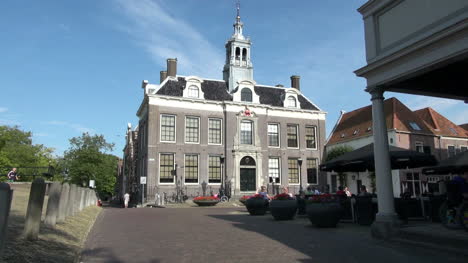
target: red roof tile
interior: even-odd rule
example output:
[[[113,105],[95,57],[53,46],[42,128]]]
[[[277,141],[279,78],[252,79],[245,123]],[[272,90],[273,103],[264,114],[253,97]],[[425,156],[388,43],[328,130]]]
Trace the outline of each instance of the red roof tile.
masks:
[[[372,130],[372,108],[371,105],[343,114],[341,117],[327,144],[334,144],[340,142],[353,140],[357,138],[369,136],[373,134],[371,130],[368,130],[369,126]],[[386,119],[387,129],[395,129],[399,131],[417,132],[419,133],[432,134],[432,132],[426,123],[422,120],[412,111],[397,99],[393,97],[384,101],[384,108]],[[418,125],[413,128],[410,123]],[[420,129],[416,130],[418,126]]]
[[[467,137],[468,133],[465,129],[455,124],[443,116],[433,109],[429,107],[415,111],[414,113],[420,117],[429,127],[434,134],[443,136],[460,137]]]

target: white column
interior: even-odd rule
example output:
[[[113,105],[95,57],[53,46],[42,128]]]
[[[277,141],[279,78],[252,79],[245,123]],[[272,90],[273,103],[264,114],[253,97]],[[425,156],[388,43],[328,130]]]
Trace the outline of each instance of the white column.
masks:
[[[374,155],[376,178],[376,182],[379,211],[377,215],[376,222],[395,221],[396,215],[394,205],[393,184],[392,179],[390,159],[386,121],[384,110],[384,102],[383,91],[375,88],[369,90],[371,95],[373,124],[374,150]]]

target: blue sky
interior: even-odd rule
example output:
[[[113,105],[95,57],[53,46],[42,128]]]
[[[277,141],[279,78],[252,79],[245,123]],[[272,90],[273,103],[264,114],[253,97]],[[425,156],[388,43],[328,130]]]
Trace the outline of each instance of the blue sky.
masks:
[[[69,147],[68,139],[86,132],[105,135],[107,140],[116,144],[114,154],[121,156],[127,122],[137,124],[136,112],[142,100],[141,80],[146,79],[153,83],[159,82],[159,71],[165,69],[167,57],[178,57],[178,74],[221,79],[225,43],[232,33],[235,14],[235,0],[133,0],[40,0],[1,0],[0,30],[2,37],[0,44],[0,125],[16,125],[33,132],[33,141],[54,148],[59,156]],[[327,112],[327,133],[331,131],[341,110],[349,111],[370,104],[370,96],[364,92],[365,80],[354,75],[353,71],[365,65],[364,41],[362,17],[356,10],[365,0],[349,0],[315,1],[243,0],[241,4],[241,16],[244,23],[244,34],[252,38],[252,59],[254,66],[254,78],[257,83],[269,85],[282,84],[289,87],[291,74],[301,75],[301,90],[317,105]],[[385,93],[386,99],[395,96],[413,110],[430,106],[458,124],[468,122],[468,110],[463,102],[458,101],[393,93]]]

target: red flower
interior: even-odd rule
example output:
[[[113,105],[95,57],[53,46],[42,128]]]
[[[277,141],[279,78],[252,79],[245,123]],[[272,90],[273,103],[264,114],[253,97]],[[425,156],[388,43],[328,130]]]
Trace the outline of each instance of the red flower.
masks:
[[[253,199],[262,199],[266,198],[262,195],[260,194],[256,194],[252,196],[248,199],[252,198]]]
[[[336,200],[336,199],[333,195],[329,194],[321,194],[319,195],[313,195],[313,196],[309,198],[309,201],[313,203],[320,203],[331,202],[335,202]]]
[[[249,199],[251,196],[245,195],[241,197],[240,196],[239,200],[243,200],[241,201]]]
[[[220,200],[219,198],[212,196],[200,196],[196,197],[192,200],[195,201],[216,201]]]
[[[272,198],[275,200],[292,200],[295,198],[292,198],[289,194],[285,193],[280,193],[282,194],[278,194]]]

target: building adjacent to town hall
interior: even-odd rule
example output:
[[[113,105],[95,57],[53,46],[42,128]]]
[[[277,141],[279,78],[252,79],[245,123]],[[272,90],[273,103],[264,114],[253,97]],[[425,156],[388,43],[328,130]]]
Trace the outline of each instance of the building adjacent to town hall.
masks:
[[[400,148],[433,154],[438,161],[451,157],[468,149],[468,132],[462,127],[455,124],[433,109],[429,107],[413,111],[396,98],[390,98],[384,101],[384,108],[389,144]],[[348,146],[354,150],[374,142],[372,126],[372,109],[370,105],[341,115],[329,137],[325,147],[327,153],[339,146]],[[392,170],[393,193],[398,198],[400,193],[408,192],[415,197],[425,192],[438,192],[438,181],[445,178],[436,175],[426,176],[421,173],[421,168],[416,169]],[[343,183],[350,188],[351,192],[358,194],[360,185],[365,185],[369,191],[375,191],[375,178],[373,173],[365,172],[358,173],[348,172]],[[336,191],[339,182],[337,173],[329,173],[327,181],[331,187],[332,192]]]
[[[124,156],[126,169],[121,179],[122,191],[138,191],[140,185],[139,178],[146,177],[143,194],[148,201],[154,200],[154,195],[165,193],[170,196],[180,189],[189,196],[201,194],[203,189],[216,193],[223,185],[232,196],[238,196],[255,192],[262,185],[271,187],[272,184],[290,187],[290,192],[298,192],[300,187],[311,185],[320,188],[327,182],[319,175],[318,166],[321,162],[325,137],[325,112],[302,94],[300,87],[300,76],[291,76],[291,87],[260,85],[254,80],[251,43],[250,39],[243,35],[243,27],[238,10],[237,18],[234,24],[234,32],[225,45],[226,51],[226,60],[223,70],[223,79],[217,80],[194,76],[185,76],[177,75],[177,59],[167,59],[167,71],[161,71],[159,84],[152,84],[145,80],[142,85],[144,96],[137,113],[139,120],[136,132],[127,130],[127,143]]]

